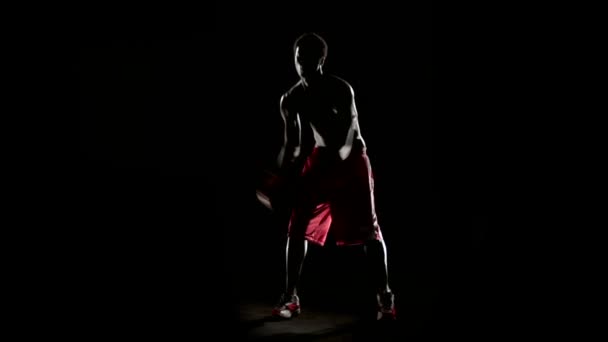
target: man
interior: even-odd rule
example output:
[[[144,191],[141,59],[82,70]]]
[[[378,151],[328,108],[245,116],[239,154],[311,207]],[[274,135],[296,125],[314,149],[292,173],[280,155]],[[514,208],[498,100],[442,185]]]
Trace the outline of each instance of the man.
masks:
[[[279,154],[278,163],[281,170],[293,168],[301,158],[305,158],[302,169],[295,182],[295,195],[289,223],[286,253],[286,288],[277,306],[273,311],[274,316],[282,318],[293,318],[301,312],[297,286],[309,242],[324,246],[330,227],[337,245],[364,245],[373,269],[378,304],[377,319],[395,319],[394,296],[389,286],[385,244],[382,237],[374,206],[372,171],[359,125],[353,90],[349,83],[341,78],[323,73],[323,67],[327,54],[327,45],[324,39],[315,33],[308,33],[299,37],[294,44],[295,67],[300,80],[280,98],[280,110],[284,123],[284,143]],[[302,155],[302,128],[311,129],[314,137],[314,146],[308,155]]]

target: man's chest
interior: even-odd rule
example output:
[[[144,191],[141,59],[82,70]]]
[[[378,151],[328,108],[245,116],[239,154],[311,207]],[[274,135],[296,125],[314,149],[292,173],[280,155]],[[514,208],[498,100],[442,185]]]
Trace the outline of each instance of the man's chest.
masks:
[[[344,110],[343,106],[341,106],[340,101],[336,97],[331,94],[315,93],[308,94],[302,94],[296,103],[296,112],[301,116],[310,120],[324,119],[333,118],[339,116]]]

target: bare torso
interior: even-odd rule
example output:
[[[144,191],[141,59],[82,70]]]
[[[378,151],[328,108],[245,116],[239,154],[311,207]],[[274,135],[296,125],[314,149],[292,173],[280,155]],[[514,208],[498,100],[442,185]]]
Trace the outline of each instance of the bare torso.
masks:
[[[285,94],[285,106],[290,115],[297,115],[303,129],[310,127],[314,137],[315,146],[337,151],[345,147],[350,148],[355,140],[359,140],[360,144],[365,145],[360,132],[357,114],[352,87],[345,81],[337,77],[329,75],[324,75],[307,86],[300,81]]]

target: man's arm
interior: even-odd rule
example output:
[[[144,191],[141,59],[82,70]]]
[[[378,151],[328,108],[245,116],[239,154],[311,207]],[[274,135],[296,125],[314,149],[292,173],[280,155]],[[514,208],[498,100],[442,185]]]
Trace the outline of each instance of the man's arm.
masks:
[[[300,155],[301,145],[301,127],[298,114],[291,109],[287,104],[287,99],[285,95],[282,95],[280,102],[280,111],[284,126],[284,140],[277,160],[279,168],[282,169],[290,167]]]
[[[270,209],[276,209],[275,204],[282,208],[289,208],[293,201],[294,185],[293,179],[295,168],[295,162],[300,153],[301,134],[299,117],[295,111],[291,110],[287,104],[288,100],[284,94],[280,101],[280,111],[284,126],[284,130],[283,143],[278,156],[277,161],[279,169],[277,174],[272,174],[262,188],[256,191],[258,199],[263,205]]]
[[[344,110],[345,110],[349,120],[345,142],[339,151],[340,159],[345,160],[349,156],[352,149],[353,142],[355,133],[355,130],[359,128],[358,125],[357,115],[358,115],[354,98],[354,91],[350,85],[347,85],[349,91],[345,98]]]

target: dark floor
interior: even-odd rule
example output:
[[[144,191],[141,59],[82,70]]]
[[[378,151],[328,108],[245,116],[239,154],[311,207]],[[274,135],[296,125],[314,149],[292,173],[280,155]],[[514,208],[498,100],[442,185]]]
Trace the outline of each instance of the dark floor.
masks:
[[[420,331],[408,330],[406,322],[397,321],[387,322],[376,322],[365,318],[359,314],[350,313],[313,307],[303,307],[302,315],[290,320],[275,320],[268,315],[273,303],[257,301],[253,302],[241,303],[239,310],[241,325],[240,336],[245,340],[268,341],[369,341],[381,340],[396,341],[408,336],[423,333]]]
[[[432,333],[432,323],[434,318],[432,308],[437,289],[425,275],[412,268],[403,270],[396,268],[393,290],[397,294],[396,305],[398,312],[398,320],[391,322],[375,322],[375,293],[371,286],[366,266],[364,254],[361,248],[338,248],[334,246],[319,247],[311,246],[304,267],[299,292],[303,314],[291,320],[276,321],[270,317],[270,313],[278,298],[283,280],[281,254],[281,245],[277,244],[276,250],[271,249],[265,254],[260,252],[253,256],[232,274],[233,286],[239,295],[235,298],[236,312],[240,337],[246,340],[275,341],[291,340],[302,341],[397,341],[407,337],[424,336]]]

